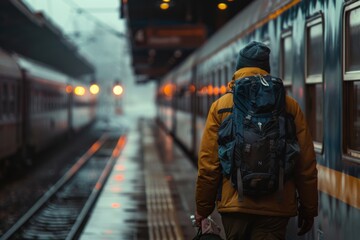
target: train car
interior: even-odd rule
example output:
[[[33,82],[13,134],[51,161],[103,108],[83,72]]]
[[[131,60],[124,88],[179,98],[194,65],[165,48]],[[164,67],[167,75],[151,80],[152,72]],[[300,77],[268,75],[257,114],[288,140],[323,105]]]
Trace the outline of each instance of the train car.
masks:
[[[24,93],[23,97],[25,117],[24,119],[25,139],[25,143],[28,150],[34,153],[38,152],[46,148],[60,137],[65,135],[71,126],[68,120],[70,98],[66,91],[66,88],[69,83],[69,77],[50,68],[21,57],[17,57],[17,61],[23,72],[24,83]]]
[[[172,112],[176,116],[178,111],[188,114],[188,118],[195,118],[192,122],[191,142],[183,146],[192,146],[186,150],[196,158],[203,126],[211,103],[219,97],[219,91],[230,81],[235,69],[235,62],[239,50],[252,40],[262,41],[271,48],[271,74],[282,78],[288,94],[297,100],[305,114],[312,133],[317,157],[319,177],[319,215],[316,219],[313,230],[300,239],[326,239],[333,240],[344,239],[348,240],[357,239],[360,234],[358,223],[360,216],[360,116],[359,112],[360,100],[360,47],[358,43],[360,38],[360,0],[309,0],[305,1],[295,0],[274,0],[268,1],[256,0],[229,22],[200,48],[191,55],[192,63],[184,69],[186,62],[171,72],[173,87],[183,86],[182,76],[187,75],[189,87],[195,86],[185,110],[175,103],[182,100],[175,98],[167,106],[173,106]],[[296,223],[294,218],[289,225],[287,239],[299,239],[296,235]],[[169,131],[181,141],[181,129],[174,126]],[[160,92],[164,85],[160,83]],[[164,101],[158,100],[159,105]]]
[[[0,108],[0,138],[1,142],[0,149],[0,177],[5,176],[7,171],[12,167],[24,166],[31,163],[30,160],[33,155],[42,151],[57,141],[62,137],[69,135],[73,132],[77,132],[96,120],[96,96],[90,94],[85,82],[84,81],[76,80],[69,76],[53,69],[45,65],[17,55],[6,52],[0,49],[0,97],[1,101]],[[80,86],[83,90],[83,94],[76,94],[75,89]]]
[[[72,80],[72,88],[73,90],[71,94],[70,119],[69,123],[71,127],[71,131],[75,133],[79,131],[96,120],[96,112],[97,96],[90,93],[89,89],[83,82]]]
[[[21,103],[17,101],[23,90],[22,87],[22,76],[21,71],[15,60],[9,56],[6,52],[0,49],[0,144],[0,176],[4,173],[5,169],[10,165],[10,161],[8,158],[18,152],[22,145],[22,121],[23,115],[21,109]]]

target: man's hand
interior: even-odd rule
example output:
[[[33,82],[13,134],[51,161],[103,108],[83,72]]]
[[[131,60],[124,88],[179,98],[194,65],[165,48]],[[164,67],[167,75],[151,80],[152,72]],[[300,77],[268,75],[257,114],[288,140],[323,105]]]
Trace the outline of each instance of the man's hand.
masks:
[[[299,236],[303,235],[309,231],[312,227],[314,222],[314,218],[304,218],[299,215],[298,218],[298,228],[300,228],[300,229],[297,234]]]
[[[200,227],[201,227],[201,224],[202,220],[206,218],[207,217],[204,217],[198,214],[196,210],[195,215],[195,221],[197,226]]]

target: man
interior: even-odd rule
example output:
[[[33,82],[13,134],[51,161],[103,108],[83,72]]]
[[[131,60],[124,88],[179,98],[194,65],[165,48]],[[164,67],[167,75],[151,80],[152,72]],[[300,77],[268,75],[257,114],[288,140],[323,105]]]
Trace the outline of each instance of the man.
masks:
[[[218,145],[217,141],[219,126],[231,112],[218,112],[219,109],[228,109],[233,107],[233,94],[225,94],[211,105],[200,147],[198,165],[198,176],[196,186],[196,220],[198,224],[214,210],[216,201],[217,210],[221,215],[226,235],[228,240],[237,239],[285,239],[286,227],[290,217],[298,215],[299,227],[298,235],[302,235],[309,231],[312,227],[314,219],[318,211],[318,200],[316,159],[312,139],[303,114],[298,104],[293,98],[286,96],[286,112],[291,114],[294,118],[297,138],[300,146],[300,158],[295,164],[294,174],[293,178],[285,182],[282,194],[282,200],[279,202],[279,195],[275,193],[258,198],[249,197],[245,195],[243,201],[238,201],[238,194],[228,178],[221,176],[221,168],[218,156]],[[269,75],[270,71],[269,57],[270,49],[262,43],[253,41],[240,50],[234,75],[229,85],[230,90],[234,87],[235,80],[259,74],[263,76]],[[217,200],[217,193],[221,188],[221,199]]]

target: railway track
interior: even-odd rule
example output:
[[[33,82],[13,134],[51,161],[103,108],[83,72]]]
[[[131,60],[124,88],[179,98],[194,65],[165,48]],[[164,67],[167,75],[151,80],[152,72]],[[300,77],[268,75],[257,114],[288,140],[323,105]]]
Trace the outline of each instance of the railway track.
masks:
[[[117,135],[110,135],[106,132],[100,139],[91,146],[88,150],[57,183],[48,190],[32,207],[0,238],[0,240],[19,240],[36,239],[40,240],[59,239],[75,239],[81,231],[98,196],[101,191],[110,172],[125,143],[125,137]]]

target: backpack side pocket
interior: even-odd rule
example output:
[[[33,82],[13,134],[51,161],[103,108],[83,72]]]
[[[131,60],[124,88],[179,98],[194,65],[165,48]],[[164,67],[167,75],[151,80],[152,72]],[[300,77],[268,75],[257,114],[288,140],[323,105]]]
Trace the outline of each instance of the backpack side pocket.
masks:
[[[235,145],[234,128],[233,118],[233,114],[230,114],[222,123],[219,128],[218,137],[218,155],[220,163],[222,168],[222,172],[225,176],[226,177],[230,177],[233,167],[233,153]]]

